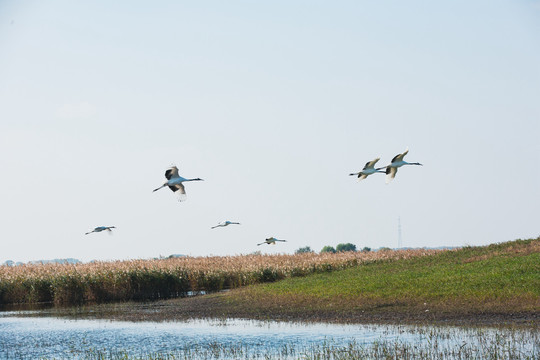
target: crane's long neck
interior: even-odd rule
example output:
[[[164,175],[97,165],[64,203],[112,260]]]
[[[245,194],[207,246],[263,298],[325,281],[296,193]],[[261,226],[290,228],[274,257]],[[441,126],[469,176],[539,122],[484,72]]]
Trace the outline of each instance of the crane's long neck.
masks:
[[[203,179],[199,178],[194,178],[192,179],[187,179],[183,181],[203,181]]]

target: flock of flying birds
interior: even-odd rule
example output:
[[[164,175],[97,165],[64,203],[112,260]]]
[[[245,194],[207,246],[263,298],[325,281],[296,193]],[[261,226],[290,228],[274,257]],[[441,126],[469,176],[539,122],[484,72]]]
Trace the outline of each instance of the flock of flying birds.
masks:
[[[407,154],[409,150],[407,148],[406,151],[402,153],[397,155],[392,159],[390,164],[384,167],[375,168],[375,164],[381,159],[377,158],[371,161],[366,163],[364,167],[361,171],[357,173],[352,173],[348,175],[353,176],[357,176],[359,181],[364,179],[373,174],[378,173],[387,173],[386,180],[387,184],[392,181],[395,177],[399,167],[406,165],[418,165],[423,166],[419,162],[411,163],[404,161],[403,159]],[[386,169],[383,172],[382,169]]]
[[[410,163],[403,160],[408,151],[408,147],[404,152],[395,156],[387,166],[378,168],[375,168],[375,164],[380,160],[380,157],[366,163],[363,169],[360,172],[348,174],[351,176],[357,176],[359,181],[360,181],[375,173],[386,173],[386,182],[387,184],[395,178],[399,167],[406,165],[423,165],[417,162]],[[167,181],[152,191],[154,192],[164,187],[169,187],[178,197],[178,201],[184,201],[186,198],[185,188],[183,184],[184,182],[195,181],[204,181],[200,178],[195,178],[189,179],[181,177],[176,166],[173,166],[165,171],[165,176]],[[99,226],[84,234],[87,235],[94,232],[99,232],[106,231],[111,232],[116,226]],[[285,240],[278,239],[274,237],[271,237],[256,245],[270,244],[274,245],[278,242],[287,242]],[[212,229],[219,227],[225,227],[233,224],[240,225],[240,223],[226,220],[219,223],[211,228]]]

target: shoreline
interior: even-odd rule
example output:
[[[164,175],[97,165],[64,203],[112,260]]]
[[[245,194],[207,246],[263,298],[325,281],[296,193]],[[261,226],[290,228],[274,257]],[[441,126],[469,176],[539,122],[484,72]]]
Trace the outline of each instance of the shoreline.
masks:
[[[291,308],[281,311],[270,309],[263,311],[254,307],[239,306],[229,304],[224,294],[209,294],[185,298],[172,299],[149,302],[128,302],[86,305],[75,307],[43,307],[13,306],[9,309],[0,310],[16,312],[38,310],[32,314],[26,314],[22,316],[50,316],[64,318],[138,322],[163,322],[214,319],[236,319],[262,321],[274,321],[340,324],[430,325],[465,326],[481,326],[498,327],[503,326],[540,327],[540,314],[534,311],[513,313],[491,312],[478,313],[474,312],[436,311],[423,311],[418,309],[406,308],[398,309],[390,307],[358,311],[344,311],[340,309],[331,309],[324,311],[302,311],[298,308]]]

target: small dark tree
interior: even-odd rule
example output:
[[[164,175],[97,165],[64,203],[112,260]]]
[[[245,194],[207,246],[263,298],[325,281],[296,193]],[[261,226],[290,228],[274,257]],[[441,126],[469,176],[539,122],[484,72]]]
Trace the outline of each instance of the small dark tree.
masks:
[[[321,249],[321,253],[329,252],[334,253],[336,253],[336,249],[334,247],[330,246],[325,246]]]
[[[370,252],[371,250],[371,248],[369,247],[364,247],[362,250],[362,252]]]
[[[336,246],[336,251],[339,252],[352,251],[356,251],[356,245],[355,245],[351,243],[341,243]]]
[[[295,251],[295,254],[308,253],[310,253],[314,251],[309,247],[311,246],[305,246],[300,248]]]

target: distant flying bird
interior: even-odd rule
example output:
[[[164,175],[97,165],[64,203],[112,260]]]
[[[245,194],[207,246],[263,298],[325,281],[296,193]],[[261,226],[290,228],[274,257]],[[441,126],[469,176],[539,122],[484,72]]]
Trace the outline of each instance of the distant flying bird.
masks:
[[[192,179],[188,179],[181,177],[178,173],[178,169],[176,166],[172,166],[172,167],[166,170],[165,175],[167,181],[161,186],[153,190],[154,192],[166,186],[168,186],[178,197],[178,201],[184,201],[186,198],[185,188],[184,187],[183,182],[194,181],[201,181],[204,179],[196,178]]]
[[[107,227],[103,226],[100,226],[95,228],[91,231],[84,234],[87,235],[94,232],[100,232],[106,230],[110,232],[112,231],[111,229],[115,228],[115,226],[111,226]]]
[[[257,244],[258,246],[264,244],[270,244],[275,245],[276,242],[286,242],[286,240],[282,240],[274,238],[275,237],[269,237],[271,238],[267,238],[264,242]]]
[[[374,168],[375,164],[380,160],[380,158],[376,158],[376,159],[366,163],[364,167],[361,172],[356,173],[352,173],[348,175],[353,176],[357,175],[358,179],[358,181],[360,181],[375,173],[385,173],[385,171],[379,170],[385,168]]]
[[[231,224],[236,224],[240,225],[240,223],[239,222],[223,221],[221,222],[220,222],[216,225],[210,228],[213,229],[219,227],[223,227],[227,226]]]
[[[393,158],[390,164],[386,166],[386,175],[387,173],[386,182],[387,184],[393,180],[394,179],[397,172],[398,168],[404,165],[418,165],[422,166],[422,164],[416,162],[414,163],[409,163],[403,160],[404,156],[409,152],[408,147],[405,152],[397,155]]]

